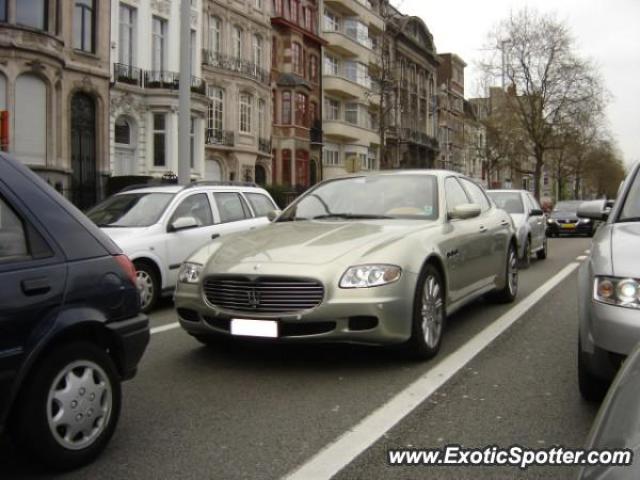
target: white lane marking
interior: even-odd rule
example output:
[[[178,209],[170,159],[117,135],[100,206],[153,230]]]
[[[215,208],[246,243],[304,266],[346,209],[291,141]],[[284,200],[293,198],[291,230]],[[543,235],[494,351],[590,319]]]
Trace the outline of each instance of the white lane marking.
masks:
[[[429,397],[477,355],[503,333],[548,293],[579,267],[579,263],[573,262],[566,267],[457,350],[441,360],[427,372],[332,443],[326,446],[308,461],[285,476],[284,480],[321,480],[328,479],[335,475]]]
[[[175,322],[173,323],[156,327],[150,329],[150,334],[152,335],[174,329],[180,327],[179,322]]]
[[[578,261],[582,261],[587,259],[589,257],[582,255],[584,256],[580,256],[576,257],[577,262]]]

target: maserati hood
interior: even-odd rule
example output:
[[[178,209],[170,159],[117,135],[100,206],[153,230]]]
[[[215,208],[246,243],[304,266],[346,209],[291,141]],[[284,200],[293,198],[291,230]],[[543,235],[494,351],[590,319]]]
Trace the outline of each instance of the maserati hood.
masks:
[[[357,259],[369,252],[388,247],[398,247],[409,234],[438,225],[435,222],[394,220],[374,221],[308,221],[273,223],[263,228],[224,237],[197,254],[211,255],[209,261],[215,263],[216,267],[237,265],[244,263],[278,263],[319,265],[331,263],[339,258],[351,254]]]

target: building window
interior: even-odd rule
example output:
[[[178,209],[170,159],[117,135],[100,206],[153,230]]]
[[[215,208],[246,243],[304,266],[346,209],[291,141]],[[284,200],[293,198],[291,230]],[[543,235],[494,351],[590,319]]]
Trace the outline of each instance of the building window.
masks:
[[[290,9],[291,21],[294,23],[298,23],[298,13],[299,1],[297,0],[290,0]]]
[[[324,67],[326,75],[330,75],[337,76],[339,72],[339,62],[337,58],[329,55],[325,55],[325,63]]]
[[[357,42],[366,47],[372,48],[372,44],[369,37],[368,26],[359,20],[353,18],[349,18],[345,20],[345,34],[353,39]]]
[[[7,20],[7,0],[0,0],[0,22],[6,22]]]
[[[198,49],[196,48],[197,44],[196,37],[197,34],[195,30],[191,30],[190,40],[191,62],[191,72],[192,76],[196,74],[197,62],[197,57]]]
[[[240,96],[240,133],[251,133],[252,98],[250,94],[242,93]]]
[[[308,117],[310,124],[311,127],[314,127],[318,119],[317,117],[318,115],[318,106],[316,102],[310,102],[309,105],[309,110]]]
[[[167,21],[158,17],[154,16],[152,22],[152,70],[156,72],[161,72],[165,70],[165,62],[166,54],[165,50],[167,26]]]
[[[368,66],[359,62],[350,61],[346,61],[344,65],[344,71],[346,78],[367,88],[371,88],[371,80],[369,74]]]
[[[232,53],[233,57],[237,59],[242,59],[242,42],[243,30],[238,26],[233,26],[233,32]]]
[[[326,98],[325,101],[325,106],[324,111],[325,115],[325,119],[331,121],[335,121],[339,120],[340,102],[337,100]]]
[[[208,119],[208,129],[210,130],[209,135],[213,135],[217,138],[221,137],[221,133],[223,129],[224,101],[224,92],[222,89],[215,87],[209,87],[209,95],[210,99]]]
[[[300,44],[296,42],[292,42],[292,54],[293,72],[300,75],[304,75],[302,54],[302,48]]]
[[[84,51],[93,53],[94,51],[95,7],[94,0],[76,0],[74,12],[74,48]]]
[[[259,10],[262,10],[262,0],[254,0],[254,7]]]
[[[301,93],[295,93],[295,124],[299,126],[307,126],[307,103],[308,99],[306,95]]]
[[[282,124],[288,125],[292,123],[291,114],[291,93],[288,91],[282,91],[282,116],[281,120]]]
[[[48,26],[47,22],[48,16],[48,0],[19,0],[15,2],[16,14],[16,23],[26,26],[42,30],[47,30]]]
[[[335,14],[329,10],[325,9],[324,14],[324,31],[339,31],[340,27],[340,17]]]
[[[196,145],[195,138],[195,133],[196,119],[192,116],[190,119],[190,167],[193,169],[195,165],[195,160],[196,154],[195,149]]]
[[[337,144],[325,143],[323,150],[323,160],[325,165],[330,166],[337,166],[341,164],[340,160],[339,147]]]
[[[136,9],[121,2],[120,6],[119,17],[119,63],[126,65],[135,65],[136,39],[135,33],[136,31]]]
[[[121,116],[116,119],[114,127],[114,131],[115,143],[120,144],[127,145],[131,145],[131,130],[130,125],[126,118]]]
[[[166,115],[163,113],[153,113],[153,152],[154,166],[158,167],[162,167],[166,166]]]
[[[345,103],[345,122],[352,124],[358,124],[358,113],[359,107],[357,103]]]
[[[276,124],[277,123],[277,119],[276,98],[276,91],[272,89],[272,96],[271,103],[272,107],[271,111],[272,115],[272,124]],[[1,103],[0,106],[1,108]]]
[[[253,61],[254,65],[258,68],[262,68],[262,58],[263,54],[262,39],[259,35],[253,35],[253,43],[252,47],[253,53]]]
[[[216,53],[220,53],[221,49],[222,27],[222,22],[219,18],[215,16],[211,16],[209,26],[209,47],[211,52]]]
[[[265,123],[266,103],[263,99],[259,99],[257,104],[258,128],[258,136],[263,138],[266,137],[265,132]]]
[[[44,166],[46,164],[47,142],[47,86],[41,78],[32,74],[23,74],[17,78],[15,86],[15,116],[14,120],[15,136],[15,155],[27,164]]]
[[[282,152],[282,180],[285,185],[291,185],[291,150],[285,148]]]
[[[309,72],[310,80],[314,82],[318,82],[318,59],[316,55],[310,55],[309,60]]]

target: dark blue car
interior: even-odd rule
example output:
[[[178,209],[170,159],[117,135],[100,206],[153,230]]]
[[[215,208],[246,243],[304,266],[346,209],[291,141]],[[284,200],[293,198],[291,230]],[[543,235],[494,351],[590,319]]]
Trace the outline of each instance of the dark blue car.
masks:
[[[140,313],[135,268],[118,247],[79,211],[34,173],[11,158],[0,154],[0,431],[8,427],[18,443],[47,465],[59,469],[71,469],[91,461],[107,444],[117,424],[121,402],[121,381],[132,378],[149,340],[149,319]]]

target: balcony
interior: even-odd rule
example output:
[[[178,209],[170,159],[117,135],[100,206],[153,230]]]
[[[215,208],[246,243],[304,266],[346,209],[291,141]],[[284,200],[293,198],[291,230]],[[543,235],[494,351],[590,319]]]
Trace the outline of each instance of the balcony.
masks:
[[[123,83],[127,84],[142,87],[143,72],[141,69],[129,65],[118,63],[114,63],[114,71],[113,73],[115,82]]]
[[[396,140],[399,132],[401,143],[414,144],[427,147],[435,151],[439,151],[439,144],[436,138],[433,137],[424,132],[405,127],[398,129],[394,127],[390,127],[388,134],[391,140]]]
[[[208,145],[216,145],[228,147],[233,147],[235,144],[235,137],[233,131],[228,131],[208,128],[206,131],[206,136],[205,143]]]
[[[204,49],[203,52],[203,63],[208,66],[239,74],[257,81],[268,85],[270,81],[270,75],[269,71],[254,63],[217,52]]]
[[[325,0],[325,5],[334,10],[341,13],[344,16],[357,17],[374,29],[380,32],[384,31],[384,21],[381,16],[375,13],[374,9],[363,0]]]
[[[369,92],[368,88],[341,75],[337,75],[337,76],[325,74],[323,78],[323,89],[330,94],[341,98],[354,99],[361,99],[366,98]]]
[[[330,138],[338,142],[343,142],[347,141],[359,144],[363,144],[367,145],[372,144],[379,144],[380,142],[378,133],[373,129],[363,126],[346,122],[342,120],[324,120],[323,125],[323,134],[327,140]]]
[[[331,31],[323,31],[323,38],[329,43],[325,48],[334,52],[343,57],[350,58],[357,58],[364,63],[374,63],[376,60],[376,55],[369,45],[364,45],[354,38],[340,31]]]
[[[265,153],[270,155],[271,153],[271,139],[263,138],[259,138],[258,141],[258,150],[263,153]]]
[[[179,73],[164,71],[146,71],[136,67],[118,63],[114,63],[114,82],[152,89],[158,89],[179,90]],[[191,92],[206,95],[206,84],[204,80],[198,77],[191,76]]]

